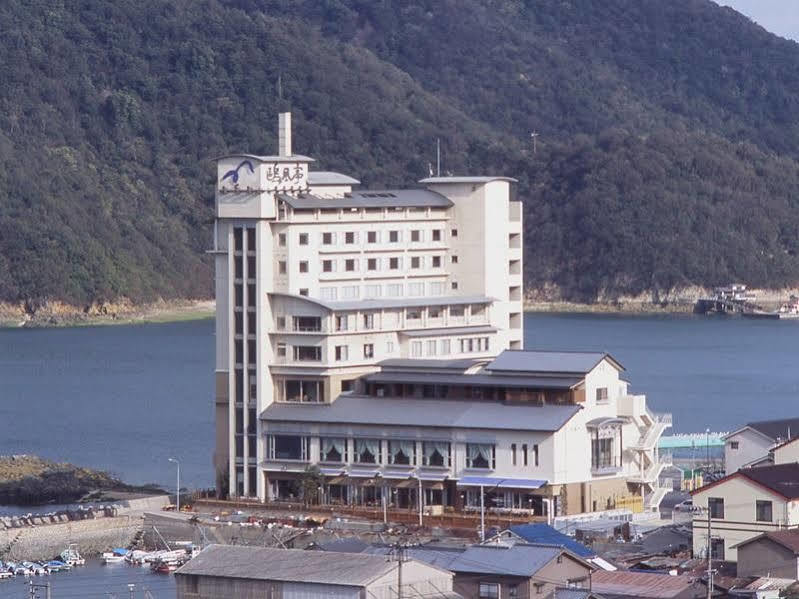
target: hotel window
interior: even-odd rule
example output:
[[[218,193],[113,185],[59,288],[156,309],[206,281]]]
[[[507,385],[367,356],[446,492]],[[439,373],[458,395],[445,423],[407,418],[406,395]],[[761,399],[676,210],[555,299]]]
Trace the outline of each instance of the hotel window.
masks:
[[[486,311],[485,305],[479,304],[475,304],[470,306],[470,312],[472,316],[484,316]]]
[[[424,284],[420,282],[414,283],[408,283],[408,297],[418,297],[424,295]]]
[[[484,469],[495,469],[495,446],[491,444],[475,444],[471,443],[466,445],[467,454],[466,459],[466,465],[469,468]]]
[[[243,314],[240,312],[235,312],[235,333],[240,336],[243,332]]]
[[[344,286],[342,289],[342,295],[344,299],[357,299],[359,296],[359,286],[355,285],[356,286]]]
[[[364,344],[363,347],[363,354],[364,358],[369,359],[374,357],[374,345],[372,344]]]
[[[368,231],[367,234],[367,242],[371,244],[377,243],[379,238],[378,233],[379,232],[373,231]]]
[[[436,356],[437,352],[437,341],[435,340],[428,340],[427,343],[427,355],[430,356]]]
[[[304,403],[321,403],[323,400],[323,387],[321,381],[295,379],[293,380],[285,380],[280,388],[283,395],[283,401],[287,402]]]
[[[412,230],[411,233],[411,242],[417,242],[421,241],[421,231],[419,230]]]
[[[463,306],[453,306],[451,307],[450,308],[450,316],[453,317],[460,318],[464,316],[465,314],[465,310]]]
[[[278,236],[278,245],[281,247],[285,247],[286,245],[287,240],[286,235],[285,233],[280,233]]]
[[[429,288],[430,286],[430,295],[435,296],[440,296],[444,295],[445,291],[445,284],[442,282],[431,282]]]
[[[523,464],[524,466],[528,466],[528,448],[527,444],[523,444],[522,447]]]
[[[724,519],[724,498],[714,498],[712,497],[708,499],[708,507],[710,514],[710,518]]]
[[[515,443],[511,445],[511,449],[512,465],[515,466],[517,465],[517,447]]]
[[[348,346],[344,345],[335,346],[335,361],[344,361],[348,360]]]
[[[604,403],[608,402],[608,389],[605,387],[601,388],[596,388],[596,403]]]
[[[458,230],[456,229],[452,229],[451,232],[451,237],[457,237],[458,235]]]
[[[441,340],[441,355],[449,355],[451,352],[451,343],[449,339],[443,339],[445,340]]]
[[[309,268],[308,266],[308,262],[306,261],[300,261],[299,264],[299,272],[302,273],[307,273]]]
[[[308,288],[300,288],[299,291],[299,295],[302,296],[306,297],[309,295],[309,291]]]
[[[457,290],[458,288],[458,282],[454,281],[451,284],[451,289],[453,290]]]
[[[333,272],[334,270],[334,262],[331,260],[323,260],[322,263],[322,271],[325,272]]]
[[[411,344],[411,357],[422,357],[422,341],[413,341]]]
[[[254,228],[247,228],[247,232],[248,252],[254,252],[256,248],[256,236]]]
[[[333,301],[337,299],[337,287],[325,287],[320,289],[320,299],[324,300]]]
[[[321,347],[317,346],[293,346],[293,357],[294,361],[321,361]]]
[[[451,263],[456,264],[458,263],[458,256],[456,255],[452,255],[451,258]]]
[[[345,262],[345,269],[347,272],[351,272],[356,271],[357,267],[357,263],[355,259],[346,259]]]
[[[772,522],[772,501],[756,500],[756,520],[759,522]]]
[[[417,256],[412,256],[410,262],[410,268],[413,269],[419,269],[421,266],[421,258]]]
[[[243,230],[239,227],[235,227],[233,233],[234,231],[234,247],[236,252],[241,252],[243,249]]]
[[[356,379],[345,379],[341,381],[341,393],[349,393],[353,391],[355,387],[355,383]]]
[[[324,462],[341,463],[347,461],[346,451],[347,441],[345,438],[338,438],[322,437],[320,440],[320,461]]]
[[[402,297],[403,285],[401,284],[388,284],[386,288],[388,298],[389,297]]]
[[[331,245],[335,243],[335,234],[331,232],[326,232],[322,233],[322,244],[325,245]]]
[[[277,330],[285,330],[286,326],[286,317],[284,316],[277,316],[276,319],[276,326]]]
[[[499,583],[487,583],[479,582],[479,599],[499,599]]]
[[[406,313],[406,319],[409,320],[420,320],[421,318],[421,310],[419,309],[409,309]]]
[[[378,270],[378,259],[376,258],[369,258],[367,261],[367,270],[371,271],[375,271]]]
[[[286,347],[287,347],[285,343],[278,343],[276,349],[276,355],[279,357],[285,357],[286,355]]]
[[[534,444],[533,447],[534,462],[534,466],[539,466],[539,448],[538,444]]]
[[[249,334],[256,334],[256,316],[255,312],[248,312],[247,318],[248,330]]]
[[[595,438],[591,440],[591,467],[597,469],[606,468],[610,468],[618,466],[617,460],[615,456],[614,442],[613,438]]]
[[[300,233],[298,238],[299,240],[299,245],[308,245],[309,241],[309,237],[308,233]]]
[[[394,346],[394,342],[390,341],[388,341],[386,345],[386,351],[389,355],[393,353],[395,348]]]
[[[242,279],[243,277],[243,261],[236,259],[235,262],[235,278],[238,279]]]
[[[357,237],[355,232],[346,232],[345,235],[345,244],[355,244],[357,240]]]
[[[432,319],[436,319],[442,317],[442,315],[443,311],[441,307],[429,307],[428,310],[428,318]]]
[[[287,460],[308,461],[308,438],[303,436],[293,435],[268,435],[268,458],[274,460]]]
[[[425,441],[423,444],[423,465],[428,466],[437,466],[450,467],[450,442],[431,442]]]
[[[400,258],[396,257],[393,257],[389,258],[389,269],[394,270],[396,270],[400,268]]]
[[[336,331],[348,331],[348,315],[336,315],[335,318],[335,323]]]
[[[374,285],[365,285],[365,296],[368,300],[368,298],[377,298],[381,296],[381,285],[378,284]]]
[[[371,313],[367,313],[362,315],[363,330],[369,330],[374,329],[375,325],[375,315]]]
[[[382,453],[381,448],[382,442],[378,439],[355,439],[354,443],[355,447],[354,462],[365,463],[378,464],[382,463]]]
[[[287,262],[285,261],[280,261],[278,262],[279,268],[279,274],[283,275],[287,274]]]
[[[388,442],[389,463],[401,465],[416,465],[416,442],[409,440],[392,440]]]
[[[435,268],[440,268],[441,266],[441,257],[439,256],[432,256],[432,267]]]
[[[389,231],[389,242],[392,243],[396,243],[400,241],[400,231],[396,230],[391,230],[393,231]]]
[[[435,229],[433,230],[432,231],[432,241],[441,241],[442,237],[442,231],[439,229]]]

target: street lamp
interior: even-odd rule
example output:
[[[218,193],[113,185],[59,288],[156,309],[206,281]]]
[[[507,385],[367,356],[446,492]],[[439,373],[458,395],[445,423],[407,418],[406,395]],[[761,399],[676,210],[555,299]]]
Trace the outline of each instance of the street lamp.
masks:
[[[176,510],[179,514],[180,510],[180,462],[178,459],[169,457],[168,461],[176,464],[177,468],[176,498]]]

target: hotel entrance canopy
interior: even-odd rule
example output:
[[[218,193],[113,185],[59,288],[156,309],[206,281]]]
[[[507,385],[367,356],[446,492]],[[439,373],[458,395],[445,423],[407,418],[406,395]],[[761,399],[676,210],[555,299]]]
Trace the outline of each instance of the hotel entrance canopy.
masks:
[[[471,476],[464,476],[457,482],[458,486],[465,487],[488,487],[510,489],[538,489],[547,484],[547,480],[533,479],[505,478],[493,477]]]

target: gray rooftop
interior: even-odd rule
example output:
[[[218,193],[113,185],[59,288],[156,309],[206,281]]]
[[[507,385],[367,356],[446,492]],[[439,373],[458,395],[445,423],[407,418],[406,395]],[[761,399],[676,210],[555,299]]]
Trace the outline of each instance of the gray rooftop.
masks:
[[[473,366],[481,362],[488,361],[484,359],[474,359],[470,358],[464,359],[419,359],[393,358],[381,361],[377,364],[385,369],[426,369],[455,370],[464,371]]]
[[[476,304],[489,304],[495,302],[495,298],[483,296],[449,296],[409,298],[363,299],[344,301],[330,301],[292,294],[273,292],[272,296],[282,296],[306,301],[316,304],[333,311],[344,311],[378,309],[433,306]]]
[[[562,352],[540,351],[505,350],[495,360],[485,367],[490,370],[499,371],[533,372],[544,373],[565,373],[586,374],[599,364],[603,359],[607,358],[620,370],[624,369],[610,354],[599,352]]]
[[[495,181],[518,182],[517,179],[503,176],[447,176],[443,177],[430,177],[419,180],[419,183],[426,184],[460,184],[465,183],[482,184]]]
[[[437,567],[450,570],[450,565],[456,560],[466,551],[465,547],[459,548],[447,547],[410,547],[406,549],[406,555],[410,558]],[[391,554],[393,548],[384,546],[369,546],[361,551],[366,554],[387,556]]]
[[[395,190],[354,191],[342,197],[329,198],[306,194],[297,196],[282,194],[277,197],[295,209],[352,208],[384,208],[429,207],[448,208],[453,206],[453,202],[444,196],[436,192],[423,189],[405,189]]]
[[[362,587],[396,569],[396,562],[388,562],[384,557],[367,555],[335,552],[220,545],[210,545],[177,571],[175,575],[194,575],[281,581],[293,581],[311,583]]]
[[[330,404],[273,403],[262,412],[261,418],[270,421],[297,422],[327,424],[367,424],[391,426],[517,430],[558,431],[581,407],[576,405],[523,405],[484,401],[406,399],[377,398],[352,395],[342,395]]]
[[[475,386],[486,387],[504,387],[542,389],[557,389],[568,390],[579,384],[583,379],[579,377],[504,376],[500,375],[482,374],[425,373],[421,378],[418,372],[390,372],[384,371],[366,375],[365,380],[376,383],[404,383],[411,384],[418,383],[429,384]]]
[[[454,572],[482,574],[507,575],[529,577],[533,575],[548,563],[564,552],[563,548],[550,546],[517,544],[510,547],[504,546],[471,546],[449,565],[448,569]]]
[[[323,185],[353,185],[360,184],[360,181],[342,173],[327,171],[309,171],[308,176],[308,180],[309,184],[318,186]]]

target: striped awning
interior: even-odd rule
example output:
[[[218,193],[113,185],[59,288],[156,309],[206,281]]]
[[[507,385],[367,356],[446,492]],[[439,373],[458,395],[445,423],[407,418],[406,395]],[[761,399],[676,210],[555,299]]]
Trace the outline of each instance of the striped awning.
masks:
[[[448,472],[417,472],[412,475],[412,477],[424,481],[444,481],[448,476]]]
[[[408,479],[412,476],[412,472],[408,470],[387,470],[381,473],[383,478],[388,479],[401,480]]]
[[[373,469],[368,470],[351,470],[347,475],[353,478],[374,478],[379,474],[379,470]]]
[[[326,476],[339,476],[345,474],[345,469],[342,467],[319,467],[320,473]]]
[[[478,487],[506,488],[517,489],[537,489],[542,487],[547,484],[547,480],[533,479],[505,478],[474,476],[464,476],[457,482],[458,486],[465,487],[465,486]]]

